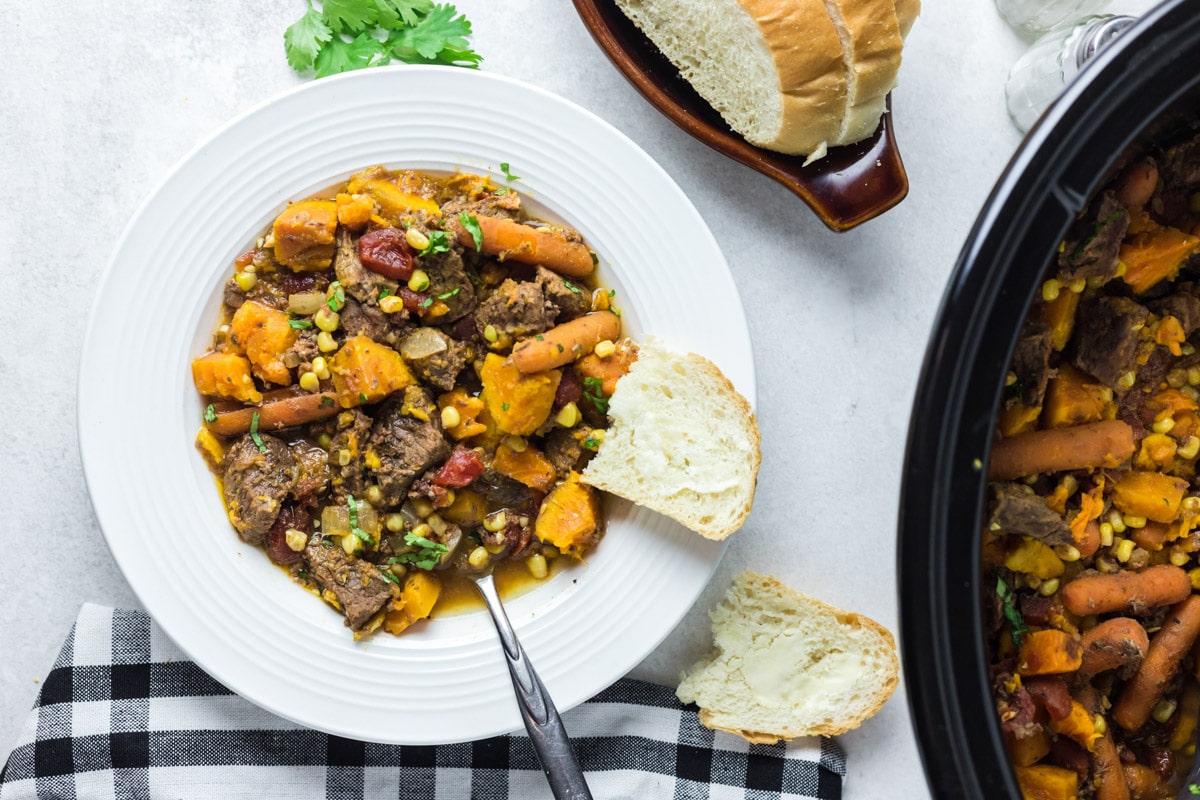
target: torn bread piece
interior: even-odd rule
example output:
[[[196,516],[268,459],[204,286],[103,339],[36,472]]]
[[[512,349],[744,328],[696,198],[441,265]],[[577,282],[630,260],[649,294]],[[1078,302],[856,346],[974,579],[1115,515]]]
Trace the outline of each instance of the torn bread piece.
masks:
[[[741,526],[751,509],[761,457],[761,441],[755,417],[747,401],[711,361],[696,355],[674,353],[651,341],[639,347],[637,359],[618,382],[608,404],[609,427],[598,451],[582,473],[583,482],[669,516],[709,539],[724,539]]]
[[[767,744],[806,735],[837,735],[857,727],[880,709],[897,687],[899,667],[894,637],[889,631],[867,617],[838,609],[790,588],[771,577],[747,570],[736,577],[722,602],[710,614],[716,651],[686,673],[676,692],[681,702],[698,704],[700,722],[710,728],[734,733],[753,743]]]

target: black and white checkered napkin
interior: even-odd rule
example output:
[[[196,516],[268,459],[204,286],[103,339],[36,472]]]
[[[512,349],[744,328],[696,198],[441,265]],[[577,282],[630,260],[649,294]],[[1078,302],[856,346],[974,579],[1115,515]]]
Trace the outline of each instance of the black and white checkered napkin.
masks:
[[[0,800],[46,799],[211,798],[434,798],[484,800],[550,798],[550,793],[527,737],[514,735],[444,746],[388,746],[350,740],[295,726],[235,696],[188,660],[143,613],[88,605],[83,607],[0,776]],[[799,798],[840,799],[846,761],[838,745],[830,739],[811,739],[770,746],[749,745],[740,738],[700,727],[694,710],[681,706],[670,688],[624,679],[564,716],[594,795],[598,798],[799,800]]]

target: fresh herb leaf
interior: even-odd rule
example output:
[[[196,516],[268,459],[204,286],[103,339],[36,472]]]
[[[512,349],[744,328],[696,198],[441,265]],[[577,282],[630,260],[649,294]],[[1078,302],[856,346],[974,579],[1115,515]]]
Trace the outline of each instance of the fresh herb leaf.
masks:
[[[311,0],[307,1],[308,8],[304,15],[285,30],[284,37],[285,51],[288,63],[294,69],[302,72],[311,68],[322,47],[332,39],[332,32],[320,13],[312,7]]]
[[[593,265],[596,266],[598,265],[599,261],[597,254],[595,252],[589,251]]]
[[[368,402],[368,398],[366,394],[360,392],[359,397],[360,403],[365,404]]]
[[[430,307],[434,301],[434,297],[427,297],[419,304],[419,308],[426,309]]]
[[[450,250],[450,245],[448,236],[444,231],[437,230],[430,231],[428,236],[429,244],[426,248],[418,252],[418,256],[422,257],[448,251]]]
[[[307,571],[303,569],[298,569],[297,574],[301,579],[306,580],[310,577]]]
[[[500,196],[505,195],[510,191],[505,187],[496,187],[493,191],[493,195]]]
[[[603,390],[603,383],[602,379],[595,377],[586,377],[583,381],[584,387],[583,394],[593,405],[600,414],[607,414],[609,402],[605,396]]]
[[[385,298],[391,295],[391,291],[386,287],[382,287],[377,296],[377,301]]]
[[[249,431],[252,440],[262,455],[267,453],[267,449],[259,433],[259,421],[260,417],[259,412],[255,411],[252,415],[251,425]]]
[[[480,57],[471,50],[468,38],[471,34],[471,25],[464,15],[459,15],[456,8],[449,4],[436,4],[415,24],[396,31],[389,37],[388,43],[394,56],[403,61],[421,63],[454,63],[460,59],[478,64]]]
[[[402,586],[402,581],[389,570],[383,569],[385,570],[380,570],[381,577],[385,580],[393,583],[398,586]]]
[[[339,281],[334,281],[328,286],[333,292],[326,298],[326,304],[331,311],[338,312],[345,304],[345,293]]]
[[[996,592],[1001,602],[1003,614],[1011,626],[1011,636],[1014,643],[1018,648],[1022,645],[1023,637],[1029,630],[1016,604],[1016,598],[1013,594],[1004,580],[997,575]]]
[[[520,177],[512,174],[510,170],[510,165],[506,162],[501,162],[499,166],[505,177],[506,181],[510,182],[521,179]]]
[[[458,219],[463,228],[471,235],[476,251],[482,251],[483,236],[477,218],[465,211],[460,213]]]
[[[384,44],[367,32],[363,32],[349,42],[340,36],[334,37],[318,54],[314,63],[316,77],[320,78],[348,71],[386,64],[391,59]]]
[[[599,445],[599,441],[592,435],[590,435],[584,440],[583,444],[584,448],[594,451],[598,449]]]
[[[416,535],[408,531],[404,537],[405,544],[417,549],[411,552],[403,553],[395,557],[397,563],[412,564],[419,568],[427,570],[433,569],[441,559],[444,554],[449,552],[449,548],[445,545]]]
[[[556,344],[557,348],[557,351],[560,353],[564,352],[564,347],[561,343],[557,343],[559,344]]]
[[[1005,393],[1006,399],[1019,399],[1023,396],[1024,390],[1023,385],[1018,381],[1015,382],[1005,387]]]
[[[563,282],[566,287],[572,292],[576,294],[581,294],[581,289],[577,286],[570,282],[564,279]]]
[[[289,327],[293,329],[308,329],[313,327],[313,323],[309,320],[301,319],[289,319],[288,322]]]
[[[1084,238],[1074,249],[1068,258],[1068,262],[1073,263],[1082,255],[1087,246],[1099,236],[1104,228],[1121,217],[1121,215],[1127,213],[1124,209],[1118,209],[1103,220],[1098,220],[1089,235]]]
[[[616,293],[614,289],[610,289],[608,292],[608,297],[610,300],[614,298]],[[593,257],[595,257],[595,255],[593,252]]]
[[[1192,795],[1196,796],[1200,796],[1200,784],[1192,783],[1187,786],[1188,792]]]
[[[501,406],[503,412],[504,411],[508,411],[511,405],[507,402],[503,402]]]
[[[377,2],[386,3],[395,9],[404,25],[412,26],[417,24],[423,16],[428,14],[433,8],[433,0],[377,0]],[[387,26],[397,28],[400,26]]]
[[[370,0],[323,0],[322,7],[322,16],[331,29],[356,33],[374,26],[378,18],[378,10],[376,4]]]
[[[349,514],[349,518],[350,532],[365,543],[373,547],[376,541],[366,532],[359,527],[358,513],[359,507],[358,501],[351,495],[347,495],[347,503]]]
[[[208,404],[204,412],[203,417],[204,422],[211,424],[217,420],[217,415],[213,404]]]
[[[437,299],[442,300],[449,299],[459,294],[461,287],[457,287],[450,291],[442,294],[436,295]]]
[[[322,398],[320,405],[322,407],[331,407],[335,405],[333,399],[330,397],[326,396]]]

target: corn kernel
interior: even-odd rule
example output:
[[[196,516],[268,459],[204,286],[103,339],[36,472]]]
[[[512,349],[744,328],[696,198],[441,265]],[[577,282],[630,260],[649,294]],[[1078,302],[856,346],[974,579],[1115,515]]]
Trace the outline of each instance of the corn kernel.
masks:
[[[526,559],[526,566],[530,574],[536,579],[544,579],[548,573],[548,566],[545,557],[540,554],[533,554]]]
[[[1165,378],[1168,385],[1177,389],[1182,387],[1187,381],[1187,373],[1184,369],[1175,368],[1168,372]]]
[[[1102,714],[1095,714],[1093,722],[1094,732],[1102,736],[1106,733],[1108,729],[1106,720]]]
[[[424,498],[417,498],[412,501],[413,507],[417,514],[422,518],[426,517],[433,512],[433,507],[431,502]]]
[[[1191,459],[1200,454],[1200,438],[1192,434],[1182,446],[1177,449],[1176,453],[1180,458],[1187,459]]]
[[[1196,366],[1188,367],[1187,373],[1188,383],[1191,386],[1195,386],[1200,385],[1200,367]]]
[[[399,578],[403,578],[407,574],[407,569],[404,564],[398,563],[391,563],[387,568],[393,575]]]
[[[427,539],[433,533],[431,526],[426,523],[421,523],[413,527],[411,533],[420,538]]]
[[[1128,562],[1133,552],[1135,545],[1132,539],[1119,539],[1115,541],[1114,550],[1114,554],[1119,562],[1123,563]]]
[[[483,332],[483,338],[490,343],[494,343],[498,341],[498,334],[494,326],[490,324],[487,324]]]
[[[1190,579],[1193,589],[1197,589],[1200,590],[1200,568],[1195,568],[1187,572]]]
[[[1042,583],[1042,579],[1033,575],[1025,574],[1023,577],[1025,586],[1034,589],[1039,589]]]
[[[560,551],[555,547],[551,545],[543,545],[541,552],[545,558],[550,559],[556,558],[560,555]]]
[[[461,416],[459,411],[453,406],[447,406],[441,410],[441,421],[443,428],[449,429],[457,427],[461,422]]]
[[[319,351],[328,353],[336,350],[338,345],[329,332],[322,331],[317,336],[317,343]]]
[[[491,554],[496,555],[503,553],[507,546],[505,542],[500,542],[498,543],[485,545],[485,549]]]
[[[1166,723],[1173,715],[1177,708],[1177,701],[1170,699],[1162,699],[1154,708],[1151,715],[1154,720],[1159,723]]]
[[[1114,534],[1114,530],[1112,524],[1109,522],[1105,522],[1100,524],[1100,543],[1102,547],[1109,547],[1113,544]]]
[[[487,566],[490,560],[490,556],[487,550],[482,546],[478,546],[472,550],[467,559],[470,566],[475,569],[482,569]]]
[[[614,343],[610,340],[605,339],[597,343],[594,349],[595,355],[599,358],[606,358],[614,354],[616,348]]]
[[[427,290],[430,284],[430,279],[427,273],[423,270],[418,269],[413,271],[407,284],[409,289],[415,292]]]
[[[344,305],[344,292],[339,291],[341,287],[340,281],[332,281],[329,286],[326,293],[326,306],[333,311],[340,311]]]
[[[1180,388],[1179,391],[1194,402],[1200,403],[1200,392],[1194,386],[1188,385]]]
[[[287,545],[293,552],[302,552],[307,544],[308,536],[304,531],[292,528],[288,528],[285,533],[285,541]]]
[[[382,491],[378,485],[371,485],[366,490],[364,494],[364,498],[371,506],[378,507],[382,505],[384,499]]]
[[[1072,293],[1078,294],[1083,292],[1087,285],[1086,278],[1081,277],[1074,280],[1070,283],[1069,288]]]
[[[306,372],[300,376],[299,381],[300,388],[307,392],[314,393],[319,391],[320,385],[317,376],[312,372]]]
[[[314,317],[314,322],[319,330],[331,333],[338,329],[340,322],[340,315],[336,312],[332,311],[325,306],[317,311]]]
[[[426,519],[426,524],[439,536],[443,535],[447,529],[447,524],[437,513],[431,513]]]
[[[1110,510],[1109,521],[1115,533],[1120,534],[1125,532],[1126,528],[1124,520],[1121,515],[1116,509]]]
[[[1016,373],[1012,371],[1007,371],[1005,379],[1005,386],[1007,387],[1016,384],[1018,379]]]
[[[1042,287],[1042,297],[1044,301],[1049,302],[1055,301],[1059,295],[1061,288],[1060,282],[1056,279],[1050,279],[1045,282]]]
[[[582,417],[580,412],[576,403],[572,401],[564,405],[555,417],[555,422],[565,428],[571,428],[578,424]]]
[[[1074,562],[1079,560],[1082,554],[1075,546],[1067,544],[1055,545],[1053,549],[1055,553],[1062,561],[1069,562]]]
[[[1136,373],[1133,371],[1129,371],[1118,378],[1116,383],[1118,388],[1127,390],[1133,387],[1136,381]]]
[[[1185,342],[1186,343],[1182,343],[1180,347],[1182,356],[1190,356],[1195,354],[1195,347],[1189,343]]]
[[[356,536],[352,534],[346,534],[341,537],[341,546],[344,552],[348,555],[353,555],[363,548],[363,542]]]
[[[1127,528],[1138,529],[1144,528],[1147,523],[1147,519],[1144,517],[1132,515],[1123,515],[1123,522]]]
[[[1058,578],[1053,578],[1042,582],[1038,590],[1042,596],[1051,596],[1058,590],[1060,582]]]
[[[331,436],[327,433],[323,433],[318,436],[317,441],[318,446],[327,451],[329,450],[332,442]]]
[[[1170,553],[1169,558],[1171,564],[1178,567],[1182,567],[1186,565],[1190,559],[1189,554],[1184,551],[1173,548]]]
[[[403,531],[405,526],[405,521],[403,516],[398,513],[388,514],[385,520],[385,525],[388,531],[392,533],[397,534]]]
[[[383,298],[378,301],[380,309],[384,312],[390,314],[398,313],[404,309],[404,304],[402,298],[394,295],[390,295]]]
[[[235,284],[244,292],[248,292],[256,286],[257,282],[257,277],[255,273],[248,271],[238,271],[235,276]]]
[[[1105,574],[1114,574],[1120,570],[1119,564],[1113,559],[1106,556],[1097,556],[1095,559],[1095,566],[1098,571]]]
[[[483,526],[486,531],[494,533],[503,530],[506,525],[506,516],[504,511],[497,511],[485,517],[483,522]]]
[[[330,379],[331,375],[326,359],[318,355],[311,363],[312,370],[320,380],[326,380]]]
[[[1168,433],[1175,427],[1175,420],[1170,417],[1165,417],[1152,423],[1152,430],[1157,433],[1164,434]]]
[[[425,251],[430,245],[430,239],[423,233],[415,228],[409,227],[405,233],[405,239],[409,246],[418,251]]]
[[[604,429],[595,429],[590,433],[589,437],[595,444],[597,448],[604,442],[606,433]]]
[[[516,452],[524,452],[527,448],[527,441],[519,436],[512,435],[504,437],[503,444],[513,451]]]
[[[1200,510],[1200,496],[1188,496],[1182,502],[1182,508],[1189,510]]]

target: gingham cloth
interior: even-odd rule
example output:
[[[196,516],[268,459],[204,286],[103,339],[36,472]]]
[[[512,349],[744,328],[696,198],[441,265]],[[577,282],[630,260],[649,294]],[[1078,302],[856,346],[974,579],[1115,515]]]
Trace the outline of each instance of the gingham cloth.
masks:
[[[467,800],[532,800],[552,797],[527,737],[515,735],[444,746],[390,746],[354,741],[295,726],[235,696],[187,659],[145,614],[87,604],[80,613],[0,775],[0,800],[212,799],[255,798],[381,798]],[[700,727],[694,708],[681,706],[670,688],[623,679],[563,717],[596,799],[831,800],[839,799],[846,766],[841,749],[830,739],[809,739],[771,746],[749,745],[738,737]]]

